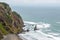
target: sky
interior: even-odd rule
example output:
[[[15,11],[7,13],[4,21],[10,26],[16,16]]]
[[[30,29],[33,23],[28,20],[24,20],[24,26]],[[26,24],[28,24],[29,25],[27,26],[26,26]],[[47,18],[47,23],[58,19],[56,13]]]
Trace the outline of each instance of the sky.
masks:
[[[59,4],[60,4],[60,0],[0,0],[0,2],[5,2],[13,6],[37,6],[42,5],[42,6],[46,5],[55,6]]]

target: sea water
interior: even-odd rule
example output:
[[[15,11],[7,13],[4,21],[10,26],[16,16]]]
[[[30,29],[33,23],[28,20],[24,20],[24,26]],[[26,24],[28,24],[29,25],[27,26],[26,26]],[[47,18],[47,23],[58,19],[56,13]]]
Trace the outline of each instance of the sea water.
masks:
[[[60,8],[56,7],[58,8],[54,7],[35,7],[37,8],[31,7],[17,7],[13,8],[15,10],[21,15],[24,21],[24,23],[32,24],[34,23],[35,25],[36,23],[39,30],[34,31],[32,30],[33,31],[30,30],[29,32],[25,32],[25,34],[18,34],[22,37],[25,37],[22,39],[33,40],[60,40]],[[28,28],[31,29],[33,28],[30,26],[25,27],[28,29]],[[28,24],[26,24],[26,25],[27,25]],[[43,25],[44,25],[44,26],[43,27]]]

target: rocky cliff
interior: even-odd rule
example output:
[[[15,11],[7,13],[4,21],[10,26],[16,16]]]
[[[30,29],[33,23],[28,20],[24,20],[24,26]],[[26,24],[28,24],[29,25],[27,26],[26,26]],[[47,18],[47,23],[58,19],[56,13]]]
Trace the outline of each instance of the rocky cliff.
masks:
[[[10,33],[13,34],[17,34],[23,31],[22,26],[23,28],[24,24],[23,21],[21,17],[17,12],[13,11],[12,10],[8,4],[0,2],[0,39],[3,38],[3,35],[10,34]]]

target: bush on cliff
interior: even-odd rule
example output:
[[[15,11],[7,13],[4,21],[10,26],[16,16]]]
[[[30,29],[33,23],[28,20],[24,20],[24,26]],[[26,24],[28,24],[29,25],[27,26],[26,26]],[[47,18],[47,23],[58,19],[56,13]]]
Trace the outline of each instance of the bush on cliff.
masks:
[[[18,34],[18,33],[21,33],[23,30],[22,28],[24,26],[23,20],[22,20],[21,16],[17,12],[11,10],[10,6],[7,4],[6,3],[0,2],[0,40],[3,37],[3,35],[10,34],[11,33],[11,34]],[[1,36],[2,35],[2,36]]]

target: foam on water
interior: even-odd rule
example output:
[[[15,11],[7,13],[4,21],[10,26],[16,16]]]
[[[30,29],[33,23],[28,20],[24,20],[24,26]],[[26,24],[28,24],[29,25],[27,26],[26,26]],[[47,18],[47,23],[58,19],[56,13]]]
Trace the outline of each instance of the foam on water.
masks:
[[[38,29],[45,28],[51,27],[50,26],[50,24],[41,22],[37,23],[34,22],[24,21],[25,25],[26,24],[36,25]]]
[[[24,21],[24,23],[29,25],[30,23],[31,25],[24,28],[22,28],[26,30],[29,29],[31,30],[29,32],[25,32],[25,34],[19,34],[20,37],[24,39],[22,40],[60,40],[60,37],[54,36],[55,35],[60,35],[56,33],[51,33],[47,34],[42,32],[40,29],[47,28],[51,27],[51,24],[45,23],[41,23],[43,22],[39,23],[31,22],[28,21]],[[35,31],[31,29],[34,29],[34,26],[30,27],[32,25],[38,25],[35,27],[38,27],[36,28],[40,30],[35,30]],[[50,29],[49,31],[51,31]],[[48,31],[48,30],[47,29],[47,31]]]
[[[60,22],[55,22],[59,24],[60,24]]]

